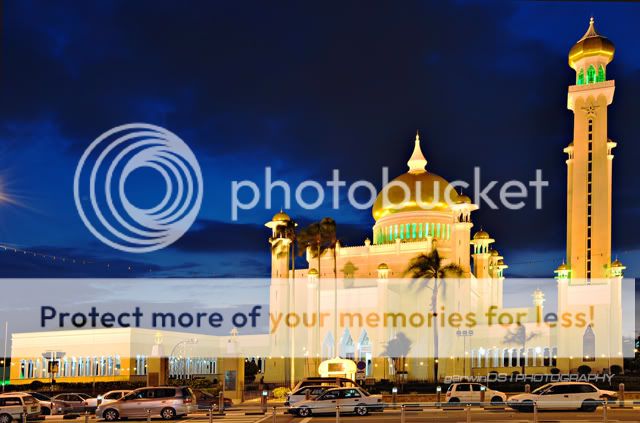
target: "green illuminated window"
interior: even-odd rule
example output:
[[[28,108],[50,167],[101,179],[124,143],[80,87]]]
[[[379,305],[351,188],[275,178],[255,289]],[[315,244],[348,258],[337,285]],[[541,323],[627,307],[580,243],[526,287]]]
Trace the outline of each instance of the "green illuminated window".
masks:
[[[577,76],[577,85],[582,85],[585,83],[584,78],[584,72],[581,68]]]
[[[417,227],[416,223],[413,223],[412,226],[412,238],[415,239],[416,239],[417,235],[416,231]]]
[[[593,65],[590,65],[587,71],[587,84],[595,83],[596,81],[596,71]]]
[[[601,64],[598,69],[597,80],[597,82],[604,82],[606,79],[605,70],[603,66]]]
[[[422,239],[423,237],[423,223],[420,223],[418,227],[419,228],[418,231],[418,235],[419,239]]]

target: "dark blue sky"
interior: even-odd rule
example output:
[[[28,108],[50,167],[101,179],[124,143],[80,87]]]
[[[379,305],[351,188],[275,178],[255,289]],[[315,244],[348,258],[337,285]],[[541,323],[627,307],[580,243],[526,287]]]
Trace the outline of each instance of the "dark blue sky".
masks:
[[[301,2],[123,1],[119,2],[16,1],[4,3],[0,76],[0,169],[2,188],[15,202],[0,202],[0,242],[57,256],[56,260],[0,250],[1,276],[267,276],[269,267],[268,231],[263,225],[275,211],[263,207],[240,213],[239,222],[231,222],[231,180],[262,179],[265,166],[272,166],[275,177],[295,184],[310,177],[325,181],[336,167],[347,180],[367,179],[379,184],[381,166],[389,166],[392,176],[405,172],[416,128],[421,132],[429,169],[449,180],[470,178],[476,165],[487,179],[529,181],[538,167],[549,181],[542,210],[496,211],[484,207],[473,215],[475,223],[491,233],[510,267],[509,274],[520,276],[550,276],[565,254],[565,156],[562,149],[572,138],[572,113],[566,109],[566,90],[575,78],[567,63],[567,51],[586,31],[590,15],[595,15],[597,29],[616,43],[616,55],[607,76],[616,80],[616,96],[609,115],[609,136],[618,142],[614,164],[613,252],[628,266],[627,276],[640,276],[639,232],[640,204],[634,187],[640,122],[637,118],[640,89],[640,52],[635,29],[640,18],[640,5],[629,2],[488,2],[484,1],[428,2]],[[166,127],[187,141],[198,158],[204,174],[204,200],[197,224],[178,242],[161,252],[139,255],[122,253],[100,244],[83,225],[75,209],[72,190],[73,172],[82,152],[94,138],[112,127],[130,122],[145,122]],[[313,213],[297,209],[289,212],[303,222],[333,215],[346,244],[362,243],[374,222],[369,212],[345,208],[336,213],[328,204]],[[159,200],[159,181],[144,175],[126,189],[144,205]]]

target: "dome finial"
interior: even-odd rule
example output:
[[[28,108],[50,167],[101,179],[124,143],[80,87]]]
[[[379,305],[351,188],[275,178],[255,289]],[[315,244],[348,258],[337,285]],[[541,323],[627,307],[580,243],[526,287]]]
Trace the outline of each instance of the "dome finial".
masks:
[[[426,172],[426,167],[427,161],[424,156],[421,150],[420,142],[419,131],[416,131],[416,136],[415,140],[414,149],[412,155],[407,163],[409,169],[409,173],[417,174]]]

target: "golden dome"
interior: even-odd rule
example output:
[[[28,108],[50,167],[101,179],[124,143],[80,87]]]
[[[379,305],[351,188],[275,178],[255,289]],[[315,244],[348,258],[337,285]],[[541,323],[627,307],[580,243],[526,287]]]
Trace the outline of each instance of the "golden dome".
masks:
[[[503,259],[501,259],[497,261],[497,265],[500,266],[504,265],[504,263]]]
[[[473,237],[474,240],[483,239],[490,239],[490,235],[485,231],[481,229],[481,230],[475,233]]]
[[[272,221],[281,222],[287,222],[291,220],[291,219],[288,214],[287,214],[281,210],[281,211],[277,213],[273,216]]]
[[[624,267],[622,263],[617,259],[611,264],[611,267],[615,268],[616,267],[621,268],[619,267]]]
[[[314,268],[311,268],[308,273],[308,276],[316,276],[318,275],[318,271]]]
[[[607,64],[613,60],[615,49],[614,44],[607,38],[598,34],[595,29],[594,24],[594,19],[591,17],[589,28],[585,34],[570,50],[568,58],[569,66],[576,70],[576,62],[583,58],[593,56],[601,56],[605,58]]]
[[[372,210],[373,217],[377,220],[389,214],[410,211],[448,210],[449,206],[446,200],[450,198],[452,204],[458,201],[458,195],[453,187],[443,178],[436,174],[425,171],[421,173],[406,173],[396,178],[388,185],[383,188],[377,197]]]
[[[497,250],[493,249],[490,250],[490,255],[493,256],[499,256],[499,254]]]
[[[567,266],[564,262],[564,260],[561,265],[560,264],[556,270],[557,272],[561,271],[565,271],[569,270],[568,264]]]
[[[387,264],[385,263],[381,263],[378,267],[377,269],[380,270],[388,270],[389,268]]]

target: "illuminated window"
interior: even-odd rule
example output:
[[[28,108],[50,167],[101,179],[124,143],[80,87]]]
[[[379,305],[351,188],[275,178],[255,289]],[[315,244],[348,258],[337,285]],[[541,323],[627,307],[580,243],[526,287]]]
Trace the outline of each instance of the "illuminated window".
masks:
[[[577,76],[577,85],[582,85],[585,83],[584,80],[584,72],[581,68]]]
[[[598,69],[597,80],[597,82],[604,82],[606,79],[605,70],[603,66],[601,64]]]
[[[587,71],[587,84],[595,83],[596,81],[596,71],[593,65],[590,65]]]
[[[415,239],[416,239],[417,235],[417,227],[416,223],[413,223],[412,226],[412,238]]]

